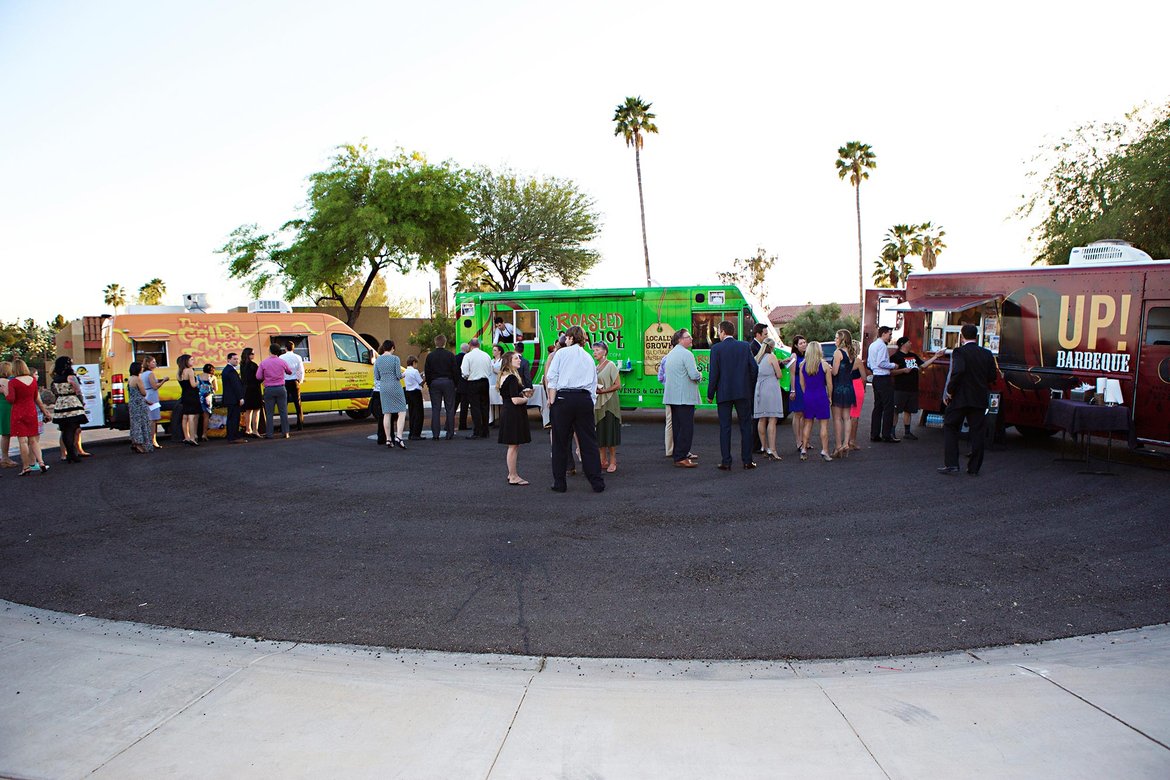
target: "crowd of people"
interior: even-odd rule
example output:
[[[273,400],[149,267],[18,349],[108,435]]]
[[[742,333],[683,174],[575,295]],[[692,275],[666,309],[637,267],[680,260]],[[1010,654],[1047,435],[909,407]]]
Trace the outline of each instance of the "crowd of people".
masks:
[[[780,378],[785,368],[791,372],[788,406],[799,460],[807,460],[816,427],[821,461],[832,462],[860,449],[856,441],[868,373],[873,375],[874,404],[870,428],[871,442],[890,443],[917,438],[910,429],[911,415],[918,411],[918,376],[945,352],[941,350],[924,361],[903,336],[890,353],[891,329],[882,326],[864,359],[849,330],[838,330],[832,346],[795,335],[789,357],[782,362],[764,324],[756,326],[751,341],[737,340],[735,324],[725,321],[717,324],[718,339],[710,345],[706,401],[717,404],[720,433],[720,470],[732,469],[733,415],[737,420],[742,468],[757,469],[756,454],[768,461],[782,461],[776,430],[785,413]],[[473,422],[467,439],[487,439],[496,427],[498,443],[506,446],[507,483],[517,487],[531,484],[519,474],[519,448],[533,440],[527,408],[534,394],[530,364],[522,349],[498,323],[490,356],[474,338],[452,354],[443,335],[436,336],[421,372],[413,355],[403,366],[392,340],[383,341],[374,364],[374,390],[369,404],[376,417],[378,445],[406,450],[406,441],[423,440],[424,387],[430,392],[432,441],[453,440],[456,428],[467,429],[468,410]],[[550,437],[553,492],[565,492],[579,466],[594,492],[605,490],[605,475],[618,471],[617,451],[621,443],[621,375],[602,341],[591,345],[581,327],[571,327],[547,350],[540,415]],[[225,438],[230,443],[275,436],[277,414],[282,438],[290,437],[289,405],[295,406],[297,430],[304,429],[300,391],[305,367],[292,342],[271,345],[268,357],[256,364],[252,348],[229,354],[220,374],[210,362],[197,371],[191,355],[183,354],[176,361],[180,398],[173,411],[184,444],[197,448],[211,429],[216,394],[226,409]],[[57,358],[46,393],[24,361],[0,362],[0,430],[3,468],[21,467],[20,476],[48,471],[38,442],[45,423],[57,423],[63,463],[78,463],[88,455],[81,446],[81,428],[87,421],[82,390],[69,356]],[[967,473],[978,474],[982,461],[982,419],[990,385],[999,374],[993,355],[977,345],[974,326],[963,326],[961,347],[954,351],[945,394],[945,474],[958,473],[957,439],[962,424],[970,426],[973,452]],[[693,352],[696,340],[688,329],[679,329],[657,370],[666,412],[665,450],[676,468],[697,468],[699,456],[694,452],[694,419],[703,377]],[[161,448],[157,434],[162,412],[158,389],[173,378],[159,376],[154,357],[132,362],[126,387],[132,452],[145,454]],[[8,457],[11,437],[19,441],[21,464]],[[896,435],[896,418],[903,423],[902,439]]]

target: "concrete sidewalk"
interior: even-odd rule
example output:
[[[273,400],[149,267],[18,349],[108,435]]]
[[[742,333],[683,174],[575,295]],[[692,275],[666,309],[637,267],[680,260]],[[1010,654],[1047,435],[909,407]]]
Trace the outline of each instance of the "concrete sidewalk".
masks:
[[[470,655],[272,642],[72,616],[0,601],[0,645],[3,655],[0,696],[0,775],[7,777],[274,777],[347,776],[422,778],[831,777],[1170,777],[1170,625],[1024,646],[931,656],[811,662],[653,661]]]

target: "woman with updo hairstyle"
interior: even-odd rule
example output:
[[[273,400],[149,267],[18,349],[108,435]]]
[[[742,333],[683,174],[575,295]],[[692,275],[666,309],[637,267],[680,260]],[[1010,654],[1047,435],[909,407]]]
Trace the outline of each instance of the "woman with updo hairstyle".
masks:
[[[146,400],[146,388],[142,379],[142,365],[139,361],[135,361],[130,364],[129,369],[130,378],[127,383],[128,402],[130,422],[130,445],[132,452],[141,454],[153,451],[153,436],[154,426],[150,418],[149,405]]]

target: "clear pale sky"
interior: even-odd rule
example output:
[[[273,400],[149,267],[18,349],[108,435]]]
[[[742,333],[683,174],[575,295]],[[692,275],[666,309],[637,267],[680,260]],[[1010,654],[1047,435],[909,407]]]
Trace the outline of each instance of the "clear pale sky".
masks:
[[[1170,89],[1164,40],[1170,9],[1157,2],[834,3],[802,8],[762,2],[385,2],[0,2],[0,320],[103,313],[101,288],[114,281],[133,291],[155,275],[166,281],[170,305],[184,292],[208,292],[214,309],[242,305],[248,295],[227,277],[218,246],[243,222],[273,229],[299,213],[308,174],[326,167],[334,146],[364,140],[385,154],[400,146],[442,160],[569,178],[595,199],[604,223],[597,247],[604,259],[586,280],[589,286],[637,285],[644,277],[633,152],[613,135],[612,111],[629,94],[652,102],[661,134],[648,137],[642,158],[652,275],[661,284],[701,284],[759,246],[780,258],[769,279],[771,305],[855,300],[856,232],[853,190],[833,170],[837,147],[852,139],[872,144],[879,164],[861,190],[866,278],[890,224],[931,220],[948,231],[940,271],[1028,264],[1027,226],[1012,215],[1029,185],[1025,175],[1038,147],[1086,121],[1117,119],[1140,102],[1163,103]],[[391,294],[424,296],[426,276],[391,276]]]

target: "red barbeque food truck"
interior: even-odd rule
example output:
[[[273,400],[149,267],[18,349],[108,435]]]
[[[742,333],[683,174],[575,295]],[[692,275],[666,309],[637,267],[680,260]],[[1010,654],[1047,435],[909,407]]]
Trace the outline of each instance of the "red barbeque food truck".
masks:
[[[970,322],[979,328],[979,343],[996,354],[1003,377],[992,390],[999,395],[999,426],[1014,425],[1024,436],[1046,436],[1056,431],[1044,424],[1050,400],[1069,397],[1087,386],[1095,389],[1099,379],[1117,380],[1130,422],[1129,447],[1165,454],[1170,446],[1170,260],[1153,261],[1147,254],[1123,241],[1109,240],[1072,250],[1069,264],[997,271],[910,274],[906,287],[906,302],[896,307],[904,313],[904,331],[916,351],[923,355],[958,346],[960,326]],[[924,416],[940,412],[949,359],[942,358],[923,371],[920,381],[920,403]]]

